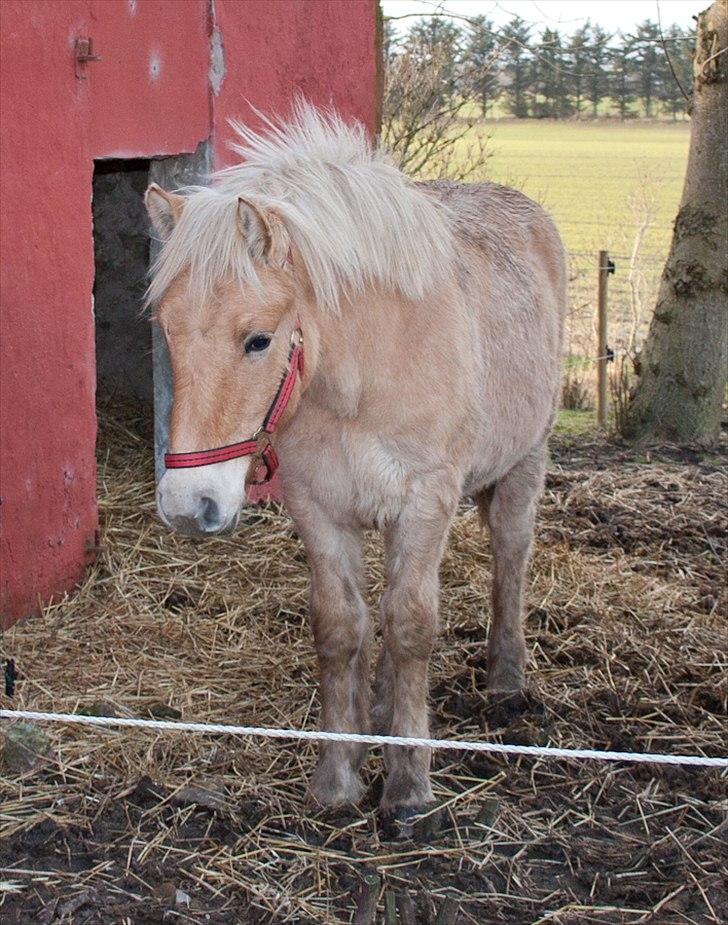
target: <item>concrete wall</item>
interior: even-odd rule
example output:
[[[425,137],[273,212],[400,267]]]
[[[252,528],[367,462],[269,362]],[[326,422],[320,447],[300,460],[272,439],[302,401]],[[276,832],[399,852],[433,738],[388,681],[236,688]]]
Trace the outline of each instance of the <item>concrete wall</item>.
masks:
[[[328,101],[374,128],[377,108],[374,0],[72,0],[2,0],[0,40],[2,255],[0,270],[0,616],[6,625],[77,582],[92,557],[98,523],[95,484],[95,396],[96,372],[92,302],[94,267],[91,201],[95,158],[157,158],[164,155],[194,154],[200,144],[209,143],[215,166],[227,161],[228,115],[251,119],[246,97],[266,111],[286,109],[294,92],[301,90],[317,102]],[[90,37],[101,60],[77,66],[74,52],[76,39]]]

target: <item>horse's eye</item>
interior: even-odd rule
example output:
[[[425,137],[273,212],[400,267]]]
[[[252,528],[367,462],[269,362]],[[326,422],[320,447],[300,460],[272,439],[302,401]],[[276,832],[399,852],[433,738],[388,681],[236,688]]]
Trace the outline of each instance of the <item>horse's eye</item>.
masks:
[[[246,339],[244,347],[246,353],[261,352],[267,349],[271,341],[271,336],[267,334],[252,334]]]

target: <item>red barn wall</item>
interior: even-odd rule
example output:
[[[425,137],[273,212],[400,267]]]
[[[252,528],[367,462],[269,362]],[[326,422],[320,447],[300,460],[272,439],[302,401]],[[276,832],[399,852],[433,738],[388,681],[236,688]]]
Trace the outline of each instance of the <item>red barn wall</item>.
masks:
[[[377,64],[375,49],[375,1],[351,2],[347,0],[317,0],[310,2],[295,0],[246,0],[244,17],[240,15],[240,3],[216,1],[216,16],[223,38],[225,59],[235,70],[235,79],[224,82],[218,96],[213,96],[215,115],[214,153],[217,164],[226,165],[234,158],[226,145],[233,135],[226,121],[249,109],[244,100],[263,113],[286,113],[294,92],[301,93],[312,103],[324,106],[334,104],[344,117],[357,118],[374,130],[378,103],[376,88]]]
[[[192,152],[200,142],[211,138],[215,167],[230,161],[228,118],[254,119],[245,100],[263,111],[285,113],[297,91],[317,103],[334,104],[345,116],[358,118],[373,129],[377,110],[374,0],[52,0],[3,0],[0,46],[2,209],[0,280],[0,615],[5,626],[77,583],[91,558],[98,523],[95,478],[95,370],[92,292],[94,275],[91,203],[94,158],[133,158]],[[84,80],[75,75],[74,40],[90,36],[100,60],[83,66]]]

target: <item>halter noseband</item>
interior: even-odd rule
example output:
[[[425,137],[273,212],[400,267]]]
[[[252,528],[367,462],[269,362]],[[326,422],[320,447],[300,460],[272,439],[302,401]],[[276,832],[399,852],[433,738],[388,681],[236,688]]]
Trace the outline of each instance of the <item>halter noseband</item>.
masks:
[[[287,368],[282,378],[274,398],[259,429],[249,439],[217,448],[186,453],[166,453],[164,459],[166,468],[188,468],[204,466],[250,455],[254,457],[252,462],[253,484],[264,484],[270,481],[278,468],[279,462],[270,439],[287,405],[294,388],[297,376],[303,376],[304,365],[303,336],[299,322],[292,333]],[[265,468],[262,478],[257,477],[261,468]]]

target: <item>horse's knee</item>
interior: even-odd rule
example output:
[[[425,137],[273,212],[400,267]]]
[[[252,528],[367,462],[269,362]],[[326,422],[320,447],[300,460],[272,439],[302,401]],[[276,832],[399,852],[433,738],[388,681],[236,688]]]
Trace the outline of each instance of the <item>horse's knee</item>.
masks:
[[[386,648],[395,662],[425,661],[429,659],[434,646],[437,632],[437,595],[419,587],[409,585],[388,591],[383,598],[382,607],[384,622],[384,637]]]
[[[329,581],[324,589],[320,586],[312,590],[310,606],[311,623],[318,657],[322,664],[341,665],[349,664],[359,653],[364,643],[367,630],[366,607],[352,579],[345,577],[334,581]]]

